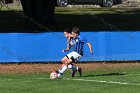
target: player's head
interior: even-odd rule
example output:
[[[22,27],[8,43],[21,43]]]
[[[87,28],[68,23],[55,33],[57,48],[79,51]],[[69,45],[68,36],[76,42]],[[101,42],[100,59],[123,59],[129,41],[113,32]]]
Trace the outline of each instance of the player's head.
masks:
[[[66,38],[69,38],[71,34],[71,29],[70,28],[66,28],[65,30],[64,28],[64,34]]]
[[[72,30],[72,35],[75,39],[76,38],[80,35],[80,29],[77,27],[73,27]]]

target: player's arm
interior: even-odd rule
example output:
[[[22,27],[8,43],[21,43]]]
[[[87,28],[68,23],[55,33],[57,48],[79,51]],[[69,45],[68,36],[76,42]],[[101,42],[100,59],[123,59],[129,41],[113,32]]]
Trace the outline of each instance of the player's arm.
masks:
[[[88,41],[87,45],[89,48],[90,53],[93,53],[91,42],[90,44]]]
[[[71,48],[70,44],[68,42],[67,47],[67,48],[62,50],[62,52],[68,52]]]
[[[67,52],[71,49],[68,47],[65,49],[61,51],[63,52]]]
[[[89,43],[85,37],[82,39],[85,44],[87,44],[87,45],[89,48],[90,53],[93,53],[92,46],[90,42]]]

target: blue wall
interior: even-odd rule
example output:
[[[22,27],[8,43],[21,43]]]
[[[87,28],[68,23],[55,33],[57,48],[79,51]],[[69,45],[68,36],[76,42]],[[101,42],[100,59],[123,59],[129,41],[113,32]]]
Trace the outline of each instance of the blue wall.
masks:
[[[66,55],[66,53],[62,53],[61,50],[66,48],[66,40],[62,32],[53,32],[49,33],[0,33],[0,62],[45,62],[52,61],[50,62],[57,61],[61,61],[61,58]],[[140,60],[140,32],[82,32],[81,35],[86,37],[88,41],[92,42],[94,54],[90,54],[88,48],[86,44],[85,46],[85,54],[81,60],[82,61],[103,61],[122,60]]]

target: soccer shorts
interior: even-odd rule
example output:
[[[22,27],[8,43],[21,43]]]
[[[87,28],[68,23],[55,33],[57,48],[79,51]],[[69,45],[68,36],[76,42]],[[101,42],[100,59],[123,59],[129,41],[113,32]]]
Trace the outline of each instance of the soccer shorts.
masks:
[[[79,60],[80,60],[80,59],[82,56],[76,52],[75,51],[71,52],[65,56],[69,59],[72,59],[73,62],[75,62]]]

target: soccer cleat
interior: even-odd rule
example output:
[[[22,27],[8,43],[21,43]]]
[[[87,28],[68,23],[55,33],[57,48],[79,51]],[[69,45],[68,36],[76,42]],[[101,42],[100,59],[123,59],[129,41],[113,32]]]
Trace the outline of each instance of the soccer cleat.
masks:
[[[62,74],[64,73],[60,73],[57,69],[55,72],[56,72],[58,76],[57,77],[58,79],[62,79]],[[52,71],[53,71],[53,70],[52,69]]]
[[[58,75],[59,71],[58,70],[54,72],[56,72]]]
[[[73,69],[72,73],[72,77],[74,77],[77,71],[76,67],[75,69]]]
[[[81,78],[82,75],[82,68],[80,67],[78,67],[78,71],[80,75]]]

